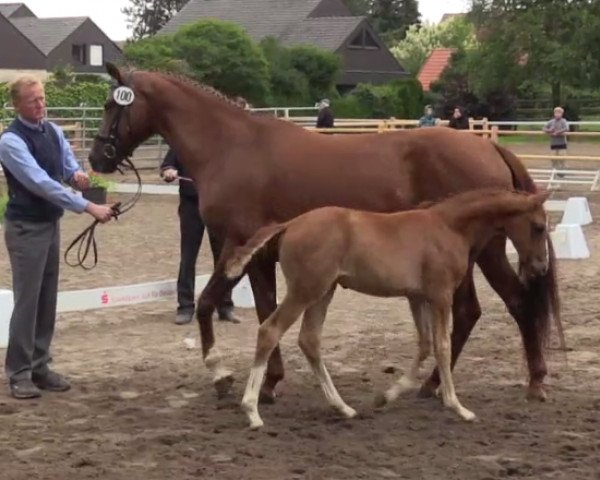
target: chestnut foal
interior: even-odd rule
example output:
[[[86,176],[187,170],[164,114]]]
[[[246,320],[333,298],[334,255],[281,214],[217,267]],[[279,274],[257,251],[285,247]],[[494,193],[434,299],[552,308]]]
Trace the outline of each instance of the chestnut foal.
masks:
[[[441,394],[444,404],[468,422],[476,415],[462,406],[456,395],[451,374],[450,323],[453,295],[467,272],[470,255],[474,255],[496,235],[503,234],[510,238],[519,254],[521,275],[536,276],[547,271],[549,254],[546,214],[543,205],[549,193],[527,194],[498,189],[479,189],[458,194],[443,201],[412,210],[393,213],[377,213],[334,207],[324,207],[307,212],[285,223],[269,225],[258,230],[246,244],[238,248],[225,267],[228,278],[239,278],[255,253],[271,240],[278,243],[279,261],[288,286],[285,298],[269,318],[259,327],[255,357],[242,402],[252,429],[264,425],[257,408],[259,393],[269,356],[287,329],[304,313],[298,342],[320,383],[328,402],[346,418],[354,417],[357,413],[343,401],[332,382],[320,354],[321,332],[327,310],[337,285],[373,296],[408,298],[419,338],[419,350],[408,372],[378,398],[380,404],[394,400],[403,391],[417,387],[417,375],[420,364],[429,354],[432,332],[434,353],[441,377]]]

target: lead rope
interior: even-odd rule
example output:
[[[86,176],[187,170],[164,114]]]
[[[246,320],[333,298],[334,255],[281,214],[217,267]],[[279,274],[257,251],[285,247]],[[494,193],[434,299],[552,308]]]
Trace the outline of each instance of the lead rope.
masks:
[[[95,235],[95,228],[100,222],[96,219],[92,224],[87,227],[83,232],[74,239],[65,251],[64,256],[65,263],[72,267],[80,267],[86,270],[91,270],[97,265],[98,259],[98,250]],[[124,161],[130,169],[134,171],[138,184],[138,188],[135,194],[127,202],[123,203],[119,202],[112,206],[112,216],[116,221],[119,216],[131,209],[139,199],[142,193],[142,182],[138,171],[128,157]],[[77,262],[71,263],[68,259],[69,253],[78,243],[77,256]],[[91,247],[93,254],[93,263],[91,266],[85,265],[85,261],[89,253]],[[118,167],[119,173],[124,174],[124,171]]]

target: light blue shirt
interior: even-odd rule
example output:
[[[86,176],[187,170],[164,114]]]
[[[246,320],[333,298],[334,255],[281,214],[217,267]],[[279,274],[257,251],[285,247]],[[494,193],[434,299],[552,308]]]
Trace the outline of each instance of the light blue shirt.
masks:
[[[82,213],[88,205],[88,201],[65,187],[59,182],[52,179],[39,165],[30,152],[25,142],[17,135],[11,132],[5,132],[0,138],[0,162],[5,169],[10,171],[13,176],[26,188],[31,192],[62,208],[78,213]],[[78,163],[68,142],[61,128],[52,122],[44,122],[56,130],[58,135],[63,163],[63,169],[62,180],[68,183],[76,172],[82,170]],[[41,130],[41,124],[35,124],[28,121],[19,116],[20,120],[29,128]]]

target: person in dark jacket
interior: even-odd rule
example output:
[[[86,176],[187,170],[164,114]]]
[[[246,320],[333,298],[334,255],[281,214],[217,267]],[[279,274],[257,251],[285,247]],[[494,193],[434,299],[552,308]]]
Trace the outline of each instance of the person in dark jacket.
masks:
[[[178,305],[176,314],[175,323],[179,325],[187,324],[192,320],[195,308],[194,298],[195,290],[196,263],[205,230],[205,225],[199,211],[199,199],[197,191],[193,183],[184,179],[189,177],[178,160],[174,151],[170,147],[160,167],[161,174],[165,181],[171,182],[179,178],[179,202],[178,213],[180,221],[180,261],[177,285],[177,291]],[[228,321],[239,324],[239,320],[234,314],[233,310],[234,306],[230,290],[225,297],[222,304],[217,307],[218,316],[219,320]],[[209,241],[213,257],[213,261],[215,265],[220,251],[220,246],[208,230]]]
[[[449,122],[449,127],[456,129],[469,129],[469,121],[462,108],[457,106],[454,110],[453,114]]]
[[[319,112],[317,117],[316,128],[334,128],[334,118],[333,113],[330,107],[330,103],[328,99],[322,99],[318,104]]]

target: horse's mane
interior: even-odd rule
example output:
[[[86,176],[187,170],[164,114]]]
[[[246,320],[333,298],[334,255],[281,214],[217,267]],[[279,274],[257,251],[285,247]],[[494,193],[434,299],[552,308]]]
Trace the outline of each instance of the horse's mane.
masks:
[[[209,94],[226,103],[244,110],[247,102],[243,97],[239,96],[235,98],[231,98],[214,87],[204,83],[202,83],[195,79],[183,73],[176,73],[169,71],[155,71],[162,75],[199,89],[204,92]]]
[[[234,106],[243,110],[246,110],[246,106],[250,103],[240,95],[234,98],[228,96],[217,89],[207,84],[201,82],[187,74],[158,68],[152,70],[151,73],[155,73],[194,87],[217,98],[227,104]],[[131,72],[136,68],[130,65],[125,67]]]

